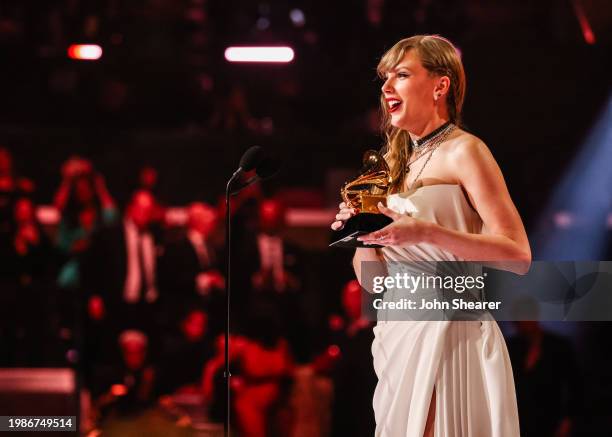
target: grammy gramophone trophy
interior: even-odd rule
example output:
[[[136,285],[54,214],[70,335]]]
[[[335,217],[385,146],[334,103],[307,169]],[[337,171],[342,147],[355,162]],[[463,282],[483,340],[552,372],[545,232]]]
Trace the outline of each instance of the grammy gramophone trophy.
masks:
[[[342,230],[334,231],[333,241],[329,246],[340,247],[366,247],[362,242],[358,241],[357,237],[380,229],[391,223],[392,219],[379,212],[377,205],[380,201],[386,207],[386,198],[391,183],[390,170],[386,161],[380,153],[374,150],[369,150],[364,153],[363,160],[363,166],[357,178],[344,184],[341,190],[341,196],[348,207],[358,209],[359,213],[347,220]],[[376,245],[368,245],[367,247],[380,247]]]

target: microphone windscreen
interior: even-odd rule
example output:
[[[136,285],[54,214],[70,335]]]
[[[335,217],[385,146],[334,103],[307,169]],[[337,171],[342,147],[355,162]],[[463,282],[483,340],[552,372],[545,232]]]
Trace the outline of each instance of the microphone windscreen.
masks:
[[[256,168],[256,174],[262,179],[266,179],[273,176],[277,173],[280,168],[280,162],[274,158],[270,157],[265,157]]]
[[[243,169],[242,170],[247,172],[254,169],[259,165],[263,158],[263,151],[261,147],[257,146],[252,146],[244,153],[240,160],[239,166]]]

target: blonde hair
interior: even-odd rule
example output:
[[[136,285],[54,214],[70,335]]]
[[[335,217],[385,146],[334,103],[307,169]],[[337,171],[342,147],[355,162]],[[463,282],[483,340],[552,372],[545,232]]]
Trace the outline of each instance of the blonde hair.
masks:
[[[417,35],[399,41],[383,55],[377,67],[377,72],[383,79],[386,73],[396,67],[410,50],[415,50],[423,66],[431,75],[446,76],[450,79],[450,89],[446,96],[446,100],[450,121],[459,126],[461,122],[461,112],[465,96],[466,84],[464,69],[457,49],[449,40],[437,35]],[[383,117],[382,124],[382,130],[386,140],[385,157],[390,167],[392,180],[391,192],[397,192],[402,190],[406,172],[409,153],[409,135],[407,131],[391,125],[391,118],[383,95],[380,96]]]

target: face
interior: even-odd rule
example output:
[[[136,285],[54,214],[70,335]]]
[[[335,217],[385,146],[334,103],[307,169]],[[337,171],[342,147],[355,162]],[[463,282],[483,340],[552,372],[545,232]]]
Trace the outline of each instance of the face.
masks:
[[[285,211],[282,204],[275,200],[266,200],[261,203],[259,210],[259,218],[261,230],[265,232],[274,232],[279,230],[283,227],[285,218]]]
[[[402,60],[393,68],[385,74],[385,81],[381,89],[386,111],[391,118],[391,124],[398,128],[413,132],[417,130],[431,119],[435,112],[437,103],[443,101],[444,83],[448,78],[443,79],[435,75],[430,74],[423,66],[415,50],[409,50]],[[439,96],[436,101],[435,96]]]
[[[154,188],[157,183],[158,176],[157,169],[148,166],[141,169],[140,176],[140,182],[142,186],[148,189]]]
[[[210,235],[215,228],[217,221],[217,214],[215,209],[201,203],[195,203],[190,206],[188,213],[188,227],[206,236]]]
[[[206,332],[207,322],[207,315],[202,311],[195,310],[189,313],[187,317],[183,320],[182,325],[182,329],[185,336],[188,340],[194,342],[199,340],[203,338]]]

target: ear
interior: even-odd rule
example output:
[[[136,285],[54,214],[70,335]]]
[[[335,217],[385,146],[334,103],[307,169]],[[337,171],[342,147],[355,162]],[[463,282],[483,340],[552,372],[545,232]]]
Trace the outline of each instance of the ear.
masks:
[[[449,92],[450,86],[450,80],[448,76],[443,76],[437,79],[437,83],[434,89],[434,100],[439,100],[443,99],[445,95]]]

